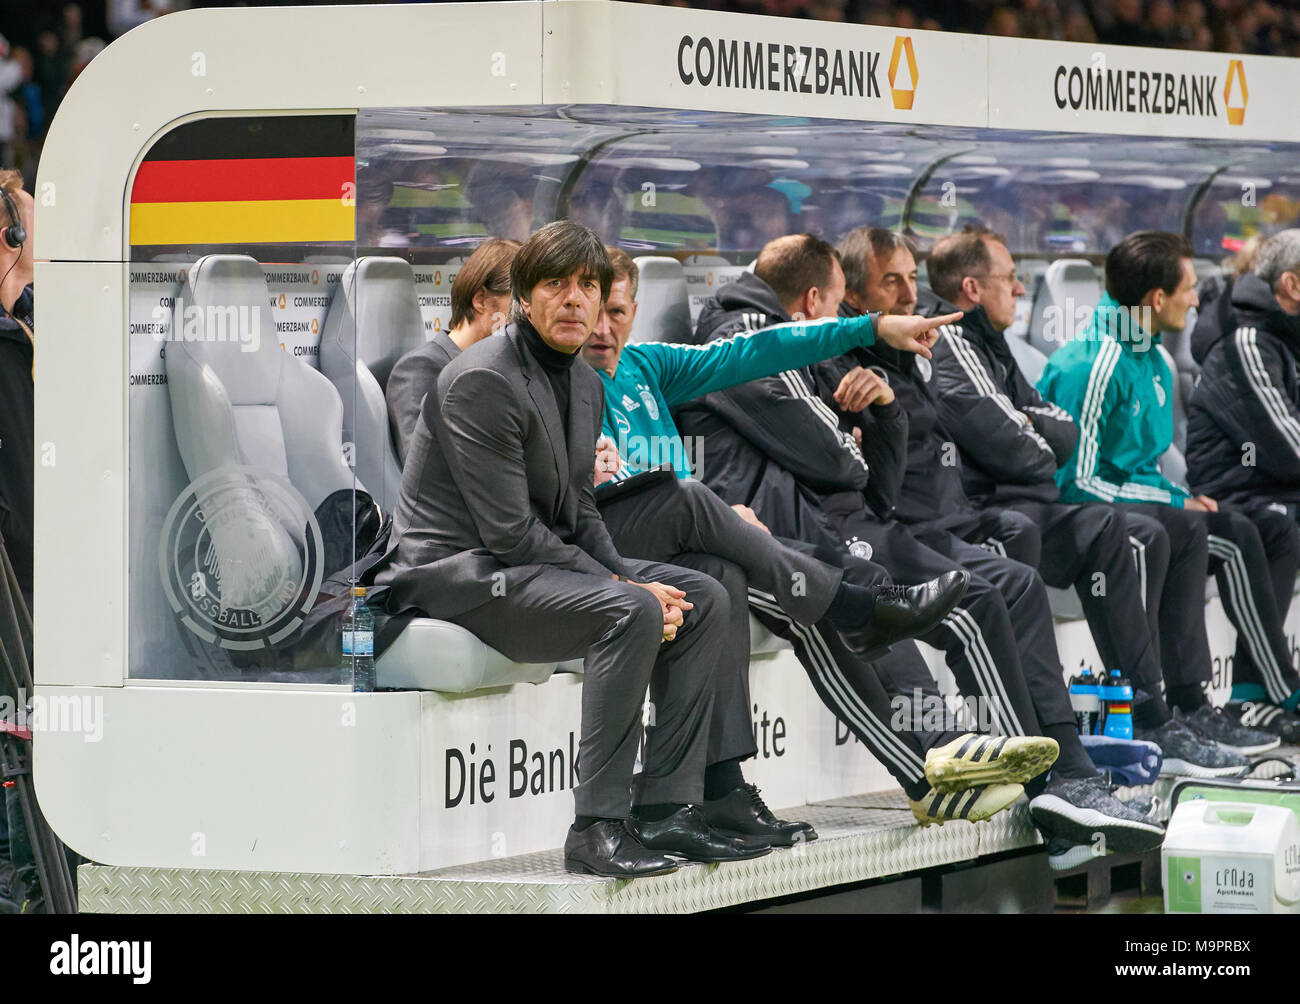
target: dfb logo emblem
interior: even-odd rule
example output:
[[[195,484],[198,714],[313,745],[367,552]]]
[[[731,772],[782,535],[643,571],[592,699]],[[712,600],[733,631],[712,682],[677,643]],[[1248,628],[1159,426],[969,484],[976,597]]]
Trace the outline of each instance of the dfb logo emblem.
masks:
[[[158,555],[160,576],[169,605],[188,629],[204,640],[228,649],[246,651],[273,647],[295,632],[317,597],[323,578],[324,543],[320,527],[310,506],[287,479],[259,468],[232,465],[215,470],[195,480],[173,503],[164,521]],[[287,527],[302,528],[294,534]]]
[[[864,560],[870,560],[874,552],[872,547],[869,542],[861,540],[856,536],[846,543],[850,554],[856,558]]]

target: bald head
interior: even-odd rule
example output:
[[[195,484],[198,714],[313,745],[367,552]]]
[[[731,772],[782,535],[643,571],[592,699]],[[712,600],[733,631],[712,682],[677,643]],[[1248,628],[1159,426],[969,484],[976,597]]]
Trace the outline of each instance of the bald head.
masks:
[[[844,277],[837,251],[825,241],[806,233],[779,237],[769,242],[761,251],[754,268],[755,275],[773,289],[782,305],[791,317],[807,319],[835,315],[844,293]]]

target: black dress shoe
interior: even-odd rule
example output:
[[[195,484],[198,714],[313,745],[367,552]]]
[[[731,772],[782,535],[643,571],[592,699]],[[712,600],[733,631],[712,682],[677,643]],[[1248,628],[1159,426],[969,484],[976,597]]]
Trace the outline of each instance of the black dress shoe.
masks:
[[[677,869],[678,864],[670,858],[642,846],[621,820],[601,820],[581,831],[570,829],[565,841],[564,856],[566,870],[570,872],[622,878],[628,878],[670,873]]]
[[[787,821],[776,818],[763,801],[757,787],[747,783],[733,790],[722,798],[703,802],[700,808],[709,826],[723,834],[743,838],[750,847],[761,841],[774,846],[790,847],[799,842],[817,840],[817,832],[807,822]]]
[[[681,856],[691,860],[710,862],[743,860],[762,856],[771,852],[771,846],[765,843],[761,846],[748,846],[740,839],[723,835],[711,828],[698,808],[689,805],[683,807],[664,819],[656,821],[645,821],[633,817],[628,820],[628,828],[645,848]]]
[[[954,570],[916,586],[889,585],[880,587],[875,597],[875,606],[870,621],[861,631],[844,635],[843,640],[857,654],[868,660],[884,653],[893,644],[923,635],[933,629],[954,608],[964,595],[970,579],[970,572],[963,570]]]

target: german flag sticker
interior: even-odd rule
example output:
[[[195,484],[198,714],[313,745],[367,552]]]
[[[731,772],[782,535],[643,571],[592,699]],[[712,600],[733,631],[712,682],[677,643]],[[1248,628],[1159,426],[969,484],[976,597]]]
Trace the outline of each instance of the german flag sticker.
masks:
[[[130,200],[130,240],[134,246],[350,242],[355,239],[355,176],[354,115],[315,115],[205,119],[181,125],[154,144],[137,171]]]

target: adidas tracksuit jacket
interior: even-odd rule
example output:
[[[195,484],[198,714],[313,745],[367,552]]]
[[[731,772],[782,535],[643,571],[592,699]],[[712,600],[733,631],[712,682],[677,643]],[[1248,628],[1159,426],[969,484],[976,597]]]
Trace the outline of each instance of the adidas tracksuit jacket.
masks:
[[[1118,668],[1137,686],[1154,693],[1161,683],[1157,614],[1168,561],[1146,562],[1147,552],[1158,551],[1152,539],[1166,536],[1156,519],[1133,513],[1127,522],[1124,514],[1104,505],[1083,506],[1060,503],[1055,472],[1075,451],[1079,431],[1069,414],[1044,400],[1022,375],[1002,332],[994,328],[982,306],[974,308],[955,324],[943,327],[932,351],[938,413],[961,453],[963,482],[976,504],[1002,506],[1023,513],[1039,527],[1042,551],[1036,566],[1045,582],[1059,588],[1075,587],[1106,670]],[[926,312],[933,316],[958,309],[939,301]],[[1157,598],[1148,621],[1146,588]],[[1138,564],[1131,560],[1130,537],[1138,551]]]
[[[1217,575],[1226,610],[1239,631],[1234,667],[1236,681],[1262,684],[1271,700],[1280,704],[1300,688],[1282,626],[1284,607],[1279,604],[1269,566],[1269,552],[1296,562],[1295,527],[1289,517],[1257,509],[1254,522],[1246,513],[1226,507],[1216,514],[1183,509],[1189,490],[1164,478],[1158,462],[1173,440],[1172,375],[1158,346],[1160,337],[1143,331],[1127,311],[1105,294],[1084,331],[1052,355],[1037,386],[1043,396],[1071,414],[1080,425],[1079,447],[1056,476],[1066,501],[1106,501],[1141,506],[1141,512],[1159,519],[1169,535],[1171,551],[1198,550],[1200,534],[1206,534],[1207,567]],[[1170,629],[1161,632],[1162,642],[1198,646],[1200,638],[1185,625],[1202,622],[1200,593],[1194,589],[1184,600],[1189,609],[1171,612]],[[1163,661],[1167,669],[1189,659],[1202,668],[1196,675],[1204,682],[1209,680],[1208,646],[1205,652],[1191,651],[1175,659],[1166,651]],[[1181,574],[1171,567],[1169,582],[1177,582]]]

